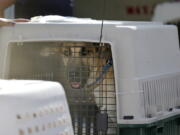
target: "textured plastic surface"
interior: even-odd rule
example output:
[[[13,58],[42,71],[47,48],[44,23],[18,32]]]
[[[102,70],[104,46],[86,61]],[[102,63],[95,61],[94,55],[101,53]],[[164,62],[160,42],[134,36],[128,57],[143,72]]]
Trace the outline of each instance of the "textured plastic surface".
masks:
[[[65,95],[64,91],[61,85],[57,83],[53,82],[41,81],[22,81],[12,80],[8,81],[4,80],[0,80],[0,119],[1,123],[0,134],[3,135],[31,135],[29,134],[38,135],[73,135],[73,131],[71,121],[70,115]]]

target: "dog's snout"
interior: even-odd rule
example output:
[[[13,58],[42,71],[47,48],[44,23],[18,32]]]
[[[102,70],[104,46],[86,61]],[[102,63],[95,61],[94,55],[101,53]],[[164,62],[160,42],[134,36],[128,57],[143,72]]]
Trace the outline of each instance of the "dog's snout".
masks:
[[[88,79],[89,75],[89,65],[87,65],[87,61],[83,60],[82,58],[76,57],[72,58],[72,57],[68,60],[67,67],[68,80],[72,88],[79,89],[84,87]]]

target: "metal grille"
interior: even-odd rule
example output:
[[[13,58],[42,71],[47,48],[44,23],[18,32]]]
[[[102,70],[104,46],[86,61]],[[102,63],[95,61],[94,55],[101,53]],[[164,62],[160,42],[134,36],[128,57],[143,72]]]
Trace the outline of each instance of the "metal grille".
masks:
[[[115,135],[116,133],[117,120],[116,115],[116,101],[115,86],[112,55],[110,45],[106,44],[99,45],[98,43],[76,42],[60,42],[54,43],[39,43],[38,47],[33,43],[26,43],[22,46],[16,46],[11,48],[11,53],[13,54],[10,59],[10,61],[16,61],[18,58],[23,60],[17,60],[21,63],[10,64],[10,69],[7,78],[29,79],[58,81],[62,83],[65,88],[68,99],[74,130],[75,135]],[[33,59],[28,61],[28,67],[31,67],[31,69],[25,70],[21,67],[23,66],[22,62],[31,57]],[[23,51],[24,52],[31,51],[34,53],[19,53]],[[23,70],[18,70],[18,66],[22,68]],[[38,66],[34,65],[38,63]],[[15,50],[13,53],[13,49]],[[45,58],[45,60],[41,60]]]

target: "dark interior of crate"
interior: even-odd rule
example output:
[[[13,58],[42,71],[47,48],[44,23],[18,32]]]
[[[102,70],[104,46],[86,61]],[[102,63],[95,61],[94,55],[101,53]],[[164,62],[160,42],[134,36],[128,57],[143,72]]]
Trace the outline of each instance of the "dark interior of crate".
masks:
[[[20,45],[17,43],[13,43],[9,44],[7,66],[8,66],[5,78],[10,79],[20,79],[47,80],[60,82],[64,86],[68,100],[69,105],[72,119],[73,123],[74,131],[75,135],[115,135],[116,133],[117,120],[116,115],[116,99],[114,79],[113,63],[111,51],[111,48],[109,44],[90,43],[84,42],[31,42],[27,43],[24,43]]]

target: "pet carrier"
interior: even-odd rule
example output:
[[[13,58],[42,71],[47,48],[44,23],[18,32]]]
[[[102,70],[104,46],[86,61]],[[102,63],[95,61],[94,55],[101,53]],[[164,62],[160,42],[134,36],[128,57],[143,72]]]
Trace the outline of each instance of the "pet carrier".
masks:
[[[0,103],[1,109],[0,114],[1,112],[0,119],[1,123],[0,134],[3,135],[60,135],[73,135],[73,130],[68,106],[64,90],[58,83],[45,81],[39,81],[7,80],[0,80]]]
[[[47,80],[61,82],[65,89],[70,110],[75,135],[118,135],[143,134],[145,135],[159,133],[170,135],[180,134],[179,130],[170,130],[173,129],[178,129],[180,98],[180,86],[179,81],[180,77],[180,56],[177,31],[176,27],[159,23],[105,21],[102,34],[102,40],[101,44],[99,43],[101,26],[101,21],[87,19],[67,18],[56,16],[46,16],[48,17],[33,18],[34,22],[28,23],[22,23],[18,24],[13,27],[5,27],[0,29],[0,50],[1,55],[0,59],[1,69],[0,74],[1,78],[12,79],[24,79]]]

